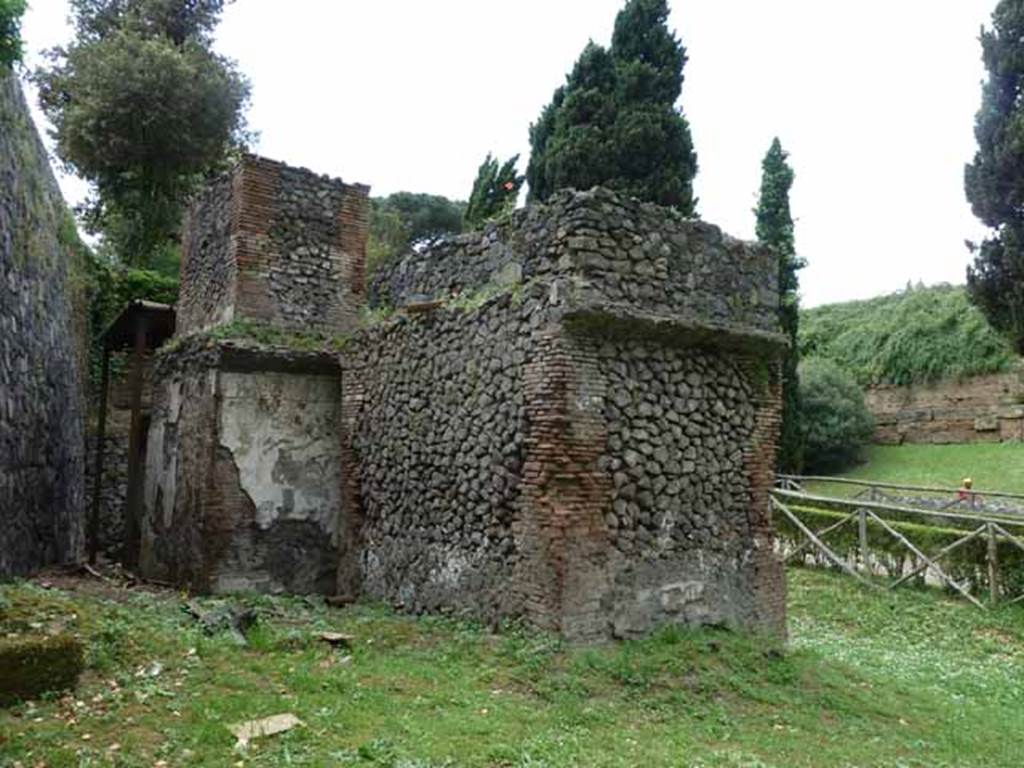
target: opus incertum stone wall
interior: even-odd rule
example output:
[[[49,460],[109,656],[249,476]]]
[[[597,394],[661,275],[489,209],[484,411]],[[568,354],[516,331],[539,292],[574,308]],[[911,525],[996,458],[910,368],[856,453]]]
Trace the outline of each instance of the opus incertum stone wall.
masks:
[[[185,224],[177,321],[182,335],[232,321],[258,321],[285,329],[335,334],[353,331],[363,302],[363,267],[369,211],[368,187],[343,182],[247,154],[235,169],[212,183],[193,203]]]
[[[504,225],[442,243],[435,251],[411,255],[374,278],[374,301],[409,307],[407,312],[357,335],[342,354],[344,517],[358,533],[358,561],[340,560],[339,591],[389,600],[410,610],[467,610],[481,616],[519,615],[576,639],[639,635],[662,623],[715,623],[784,632],[784,581],[774,550],[768,502],[779,417],[779,353],[783,344],[776,327],[775,261],[769,252],[724,236],[717,228],[599,190],[558,195],[550,204],[519,211]],[[426,302],[456,296],[446,306]]]
[[[75,292],[71,271],[72,256],[62,234],[67,234],[66,210],[16,77],[0,67],[0,577],[31,572],[45,565],[76,560],[81,555],[84,500],[84,436],[81,366]]]

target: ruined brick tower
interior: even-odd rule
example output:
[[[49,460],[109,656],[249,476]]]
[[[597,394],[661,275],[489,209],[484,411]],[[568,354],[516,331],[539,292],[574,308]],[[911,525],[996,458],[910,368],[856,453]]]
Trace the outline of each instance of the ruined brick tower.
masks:
[[[783,568],[775,555],[769,504],[780,412],[780,357],[786,343],[777,326],[776,260],[769,250],[728,237],[712,225],[603,190],[567,191],[481,231],[459,236],[385,266],[370,283],[371,304],[389,310],[359,322],[367,190],[251,158],[232,177],[214,184],[190,215],[179,327],[187,335],[157,363],[162,390],[150,432],[143,559],[147,572],[204,590],[322,591],[383,600],[409,611],[448,611],[488,618],[515,615],[576,640],[637,636],[663,623],[717,624],[782,633],[785,621]],[[238,319],[258,320],[280,329],[313,329],[347,336],[340,355],[264,346],[200,330]]]
[[[234,171],[211,184],[193,204],[184,229],[180,298],[176,309],[179,332],[187,334],[227,322],[242,320],[256,321],[284,329],[332,334],[352,331],[363,303],[364,259],[368,220],[368,186],[352,185],[248,154]]]
[[[152,421],[147,443],[140,565],[145,573],[205,591],[333,592],[337,569],[341,483],[339,363],[333,355],[219,337],[214,329],[258,327],[328,337],[354,332],[363,303],[363,264],[369,212],[368,189],[253,156],[246,156],[234,171],[213,182],[193,204],[185,228],[176,344],[158,356]]]

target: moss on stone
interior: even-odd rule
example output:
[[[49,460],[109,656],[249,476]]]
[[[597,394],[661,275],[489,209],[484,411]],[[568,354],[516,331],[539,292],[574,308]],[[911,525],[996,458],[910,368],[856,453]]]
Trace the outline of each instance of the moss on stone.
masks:
[[[6,706],[21,700],[33,698],[45,693],[66,690],[74,687],[84,667],[84,656],[82,643],[71,634],[60,634],[55,636],[23,635],[0,639],[0,706]]]
[[[182,348],[186,341],[207,339],[214,342],[225,341],[245,341],[269,347],[278,347],[300,352],[315,352],[334,353],[342,351],[350,341],[350,337],[345,335],[328,336],[320,333],[303,333],[276,328],[269,324],[247,320],[238,320],[218,325],[187,337],[176,337],[162,347],[160,352],[172,352]]]

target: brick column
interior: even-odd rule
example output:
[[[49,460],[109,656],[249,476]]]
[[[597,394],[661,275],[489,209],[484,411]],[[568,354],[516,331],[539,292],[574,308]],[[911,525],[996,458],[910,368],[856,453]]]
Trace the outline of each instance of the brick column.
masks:
[[[597,459],[605,451],[607,432],[603,414],[604,381],[592,349],[560,328],[544,330],[536,341],[535,355],[524,371],[528,430],[523,468],[521,512],[512,528],[523,557],[513,583],[526,614],[537,624],[575,639],[606,636],[608,625],[598,603],[608,588],[606,563],[610,545],[604,514],[611,502],[611,482],[608,474],[597,469]]]

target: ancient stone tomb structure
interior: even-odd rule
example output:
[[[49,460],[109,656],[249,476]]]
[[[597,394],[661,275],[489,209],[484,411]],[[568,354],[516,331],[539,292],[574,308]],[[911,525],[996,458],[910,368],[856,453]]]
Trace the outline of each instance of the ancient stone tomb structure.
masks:
[[[375,275],[362,321],[362,262],[367,192],[252,158],[198,201],[190,219],[178,342],[158,357],[154,417],[149,439],[142,563],[147,573],[202,589],[322,591],[384,600],[410,611],[454,611],[489,619],[513,614],[577,640],[638,635],[661,623],[718,623],[773,632],[784,631],[784,581],[774,550],[769,504],[779,411],[776,263],[768,251],[730,238],[711,225],[601,190],[562,193],[547,204],[519,210],[509,220],[410,255]],[[283,328],[303,326],[344,338],[340,354],[305,352],[234,339],[212,327],[224,319],[256,318]],[[218,285],[188,286],[197,275]]]

